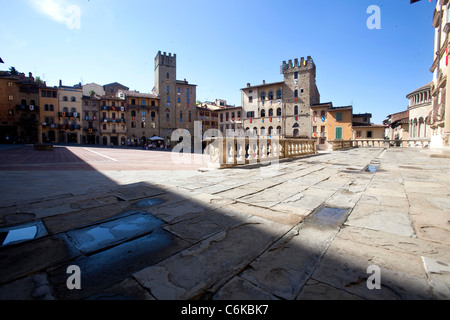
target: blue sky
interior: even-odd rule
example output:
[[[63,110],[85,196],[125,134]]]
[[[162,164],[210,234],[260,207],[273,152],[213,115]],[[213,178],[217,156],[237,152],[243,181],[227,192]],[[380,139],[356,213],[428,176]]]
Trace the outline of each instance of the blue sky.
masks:
[[[0,15],[0,56],[5,62],[0,69],[7,70],[11,65],[22,72],[30,72],[46,81],[48,85],[58,85],[60,79],[67,85],[92,83],[105,84],[118,81],[134,90],[150,92],[154,85],[154,58],[159,50],[177,54],[177,77],[198,85],[197,100],[226,99],[231,105],[241,105],[240,89],[248,83],[254,84],[281,81],[280,66],[284,60],[312,56],[317,66],[317,82],[322,102],[332,101],[335,106],[353,105],[355,113],[373,113],[373,123],[381,123],[388,114],[405,110],[408,103],[405,95],[431,81],[433,76],[429,71],[433,61],[434,30],[431,25],[435,2],[423,1],[410,6],[409,0],[323,0],[319,1],[287,0],[231,0],[223,1],[189,0],[156,1],[150,0],[2,0]],[[381,29],[368,29],[366,22],[371,16],[366,9],[371,5],[378,5],[381,13]]]

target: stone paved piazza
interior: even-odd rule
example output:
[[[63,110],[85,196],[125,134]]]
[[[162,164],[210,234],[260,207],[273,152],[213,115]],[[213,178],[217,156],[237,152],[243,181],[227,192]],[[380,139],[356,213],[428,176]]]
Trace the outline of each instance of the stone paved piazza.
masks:
[[[0,149],[1,198],[0,206],[0,271],[0,299],[264,299],[450,299],[450,159],[431,158],[429,150],[407,149],[361,148],[322,154],[279,163],[276,173],[258,165],[203,172],[197,169],[206,165],[173,165],[170,152],[84,147],[57,147],[53,152],[35,151],[29,146]],[[69,290],[66,283],[69,276],[66,269],[71,265],[79,266],[81,274],[81,290]],[[379,289],[368,289],[372,276],[370,265],[380,270]],[[24,242],[13,242],[17,238],[30,236],[25,231],[32,231],[32,239]]]

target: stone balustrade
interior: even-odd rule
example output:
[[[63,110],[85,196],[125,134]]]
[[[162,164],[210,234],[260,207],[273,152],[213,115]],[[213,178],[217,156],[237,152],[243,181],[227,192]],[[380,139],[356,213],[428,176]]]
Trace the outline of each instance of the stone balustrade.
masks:
[[[377,139],[367,139],[345,140],[329,140],[328,142],[332,148],[332,150],[337,150],[358,147],[376,147],[383,148],[406,147],[412,147],[425,148],[429,147],[430,139],[424,138],[426,139],[411,139],[399,140]]]
[[[316,139],[281,139],[277,137],[268,138],[260,137],[228,137],[226,138],[209,138],[204,140],[207,145],[205,151],[210,157],[210,161],[209,166],[215,168],[222,168],[231,167],[239,165],[265,163],[276,161],[280,159],[293,158],[293,157],[316,154]]]

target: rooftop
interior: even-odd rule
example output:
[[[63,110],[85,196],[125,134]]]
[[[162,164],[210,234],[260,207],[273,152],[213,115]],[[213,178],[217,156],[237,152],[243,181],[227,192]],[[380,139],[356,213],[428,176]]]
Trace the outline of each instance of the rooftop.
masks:
[[[279,82],[267,83],[263,82],[263,84],[253,86],[249,86],[251,85],[249,83],[246,88],[242,88],[241,90],[245,90],[255,88],[265,87],[279,85],[284,84],[284,81]]]

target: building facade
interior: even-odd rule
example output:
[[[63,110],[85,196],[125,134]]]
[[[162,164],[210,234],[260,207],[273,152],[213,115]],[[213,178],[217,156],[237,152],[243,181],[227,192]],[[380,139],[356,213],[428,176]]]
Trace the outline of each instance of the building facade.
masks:
[[[388,115],[387,118],[383,122],[386,126],[385,132],[385,136],[390,140],[408,140],[410,136],[409,131],[409,110],[407,110]]]
[[[44,84],[39,86],[39,103],[41,108],[40,111],[40,119],[41,133],[42,137],[40,143],[54,143],[58,142],[58,131],[57,127],[58,123],[58,112],[59,108],[58,95],[58,87],[48,87]]]
[[[16,122],[19,138],[21,142],[30,143],[34,143],[38,142],[40,133],[40,106],[38,105],[39,99],[39,84],[35,82],[35,79],[30,72],[28,77],[19,77],[16,83],[19,86],[18,97],[20,104],[16,106]]]
[[[121,91],[120,89],[119,94],[125,97],[126,120],[127,137],[126,144],[129,146],[140,146],[147,142],[148,138],[159,135],[160,131],[159,98],[152,94],[147,94],[134,91]]]
[[[63,86],[61,80],[58,89],[58,105],[59,137],[58,141],[62,143],[68,143],[81,144],[81,122],[82,102],[83,92],[81,84],[73,86]]]
[[[266,84],[264,80],[262,85],[252,86],[248,83],[246,88],[241,88],[242,107],[245,118],[244,121],[244,127],[254,133],[261,136],[266,136],[274,134],[288,138],[310,138],[312,131],[310,117],[310,106],[320,102],[320,96],[316,84],[316,67],[312,58],[308,56],[307,59],[302,58],[283,62],[281,70],[285,81]]]
[[[433,16],[432,25],[435,30],[434,53],[434,60],[430,70],[433,74],[433,78],[431,86],[431,99],[432,109],[429,114],[427,123],[430,127],[431,131],[431,137],[430,148],[439,149],[445,152],[450,152],[450,95],[445,94],[449,89],[450,83],[448,77],[450,69],[448,65],[449,61],[449,35],[450,31],[449,0],[438,0],[436,6]]]
[[[409,102],[408,108],[409,112],[409,139],[418,139],[431,138],[432,131],[430,125],[429,126],[430,121],[429,116],[432,111],[432,104],[431,89],[432,83],[428,83],[428,84],[410,93],[406,96]]]
[[[16,106],[20,104],[19,97],[19,87],[16,82],[18,80],[18,76],[13,76],[7,71],[0,71],[0,143],[9,143],[16,142],[18,138],[17,123],[16,114],[17,116]]]
[[[317,150],[328,150],[333,146],[328,142],[331,140],[348,140],[352,139],[352,124],[353,116],[352,112],[353,110],[352,106],[333,107],[332,103],[330,102],[326,103],[314,104],[310,107],[311,119],[311,137],[317,140]]]
[[[99,126],[100,136],[100,144],[106,146],[125,146],[127,139],[126,114],[125,103],[125,98],[106,96],[100,98],[100,120],[101,122]]]
[[[372,114],[368,113],[362,114],[353,114],[352,128],[353,130],[353,140],[364,139],[364,140],[371,139],[385,139],[385,131],[388,126],[381,124],[373,124],[371,121]]]

